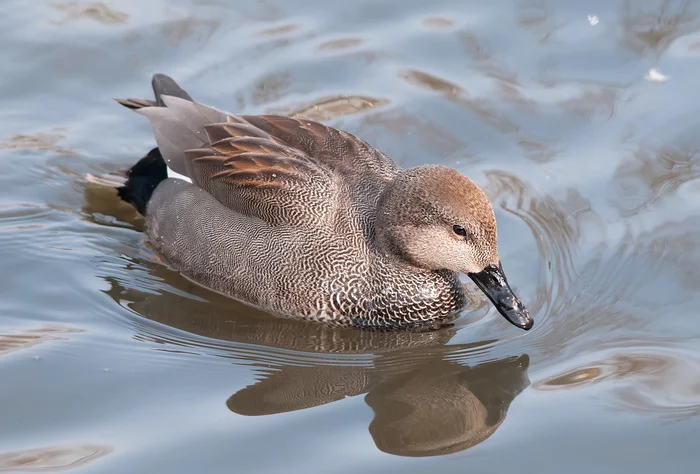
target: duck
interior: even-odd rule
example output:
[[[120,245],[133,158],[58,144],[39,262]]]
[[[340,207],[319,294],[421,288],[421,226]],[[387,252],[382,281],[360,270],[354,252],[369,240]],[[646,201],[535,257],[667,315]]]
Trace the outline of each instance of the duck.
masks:
[[[526,331],[535,324],[527,309],[511,288],[499,259],[497,225],[493,208],[482,187],[456,169],[438,164],[427,164],[404,169],[385,154],[353,134],[312,120],[276,115],[236,115],[196,102],[171,76],[155,73],[151,82],[155,99],[114,99],[120,104],[149,120],[157,145],[125,172],[87,176],[90,182],[118,189],[116,194],[144,216],[146,240],[166,265],[195,283],[273,315],[355,328],[413,328],[453,320],[469,303],[460,275],[469,277],[508,322]]]

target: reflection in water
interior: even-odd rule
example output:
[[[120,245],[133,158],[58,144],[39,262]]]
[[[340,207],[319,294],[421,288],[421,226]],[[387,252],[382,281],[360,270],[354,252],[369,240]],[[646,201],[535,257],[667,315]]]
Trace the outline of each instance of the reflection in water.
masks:
[[[640,2],[629,0],[624,0],[620,16],[621,30],[621,41],[622,46],[640,55],[650,51],[659,56],[663,53],[674,40],[699,28],[697,3],[691,2],[691,0],[655,0],[653,8],[649,8],[649,2]]]
[[[700,177],[700,151],[695,145],[685,144],[665,145],[655,148],[639,146],[631,157],[621,162],[614,174],[617,183],[619,200],[616,204],[622,217],[629,217],[647,209],[659,200],[672,196],[681,185]]]
[[[86,198],[81,211],[91,222],[122,227],[132,227],[139,230],[145,229],[145,218],[131,205],[119,199],[115,189],[90,183],[87,183],[84,192]],[[97,173],[103,173],[107,170],[97,170]]]
[[[401,374],[382,376],[379,382],[369,387],[365,401],[373,410],[375,415],[369,429],[378,448],[385,452],[406,456],[426,456],[447,454],[464,450],[483,442],[495,432],[504,420],[510,405],[517,395],[529,385],[527,370],[529,363],[528,356],[513,357],[469,367],[439,359],[439,350],[434,357],[427,357]]]
[[[10,452],[0,453],[0,472],[50,472],[79,467],[106,455],[112,452],[113,447],[107,446],[85,444],[72,446],[55,446]]]
[[[451,102],[464,106],[487,124],[504,133],[511,133],[519,130],[518,126],[494,107],[491,100],[479,98],[473,98],[469,96],[468,92],[458,85],[429,73],[417,70],[408,70],[403,73],[403,78],[409,83],[422,88],[433,90]]]
[[[569,389],[606,382],[614,384],[612,403],[628,410],[655,415],[668,420],[681,420],[700,415],[700,359],[693,354],[694,349],[683,350],[683,341],[671,341],[674,343],[662,345],[650,343],[641,350],[627,350],[615,352],[605,359],[587,363],[583,366],[571,368],[562,373],[556,374],[533,384],[533,388],[540,390],[556,390]],[[634,345],[640,341],[632,341]]]
[[[187,40],[199,45],[203,45],[207,44],[216,31],[220,28],[224,21],[221,17],[215,18],[202,18],[190,15],[173,15],[167,22],[163,22],[159,27],[160,34],[173,46],[177,46]]]
[[[601,115],[606,118],[612,119],[618,111],[622,103],[628,101],[629,97],[623,95],[624,90],[630,85],[590,84],[584,84],[581,91],[577,96],[566,99],[559,102],[560,107],[574,115],[585,118],[590,118],[596,115]]]
[[[552,15],[551,9],[544,0],[526,0],[519,2],[517,10],[517,18],[518,24],[538,35],[540,43],[545,43],[551,40],[554,34],[565,26],[567,22],[556,21]]]
[[[477,350],[485,344],[446,345],[456,331],[451,327],[428,331],[383,332],[337,328],[301,321],[270,316],[188,283],[159,265],[149,267],[152,280],[177,280],[180,290],[191,292],[192,297],[179,296],[170,292],[144,293],[142,281],[134,291],[127,287],[130,271],[122,272],[124,278],[106,277],[111,287],[106,291],[115,301],[149,319],[201,337],[174,335],[136,319],[137,339],[163,344],[163,350],[194,353],[206,352],[252,365],[263,379],[233,394],[226,403],[231,412],[249,416],[269,415],[319,406],[351,396],[366,394],[365,401],[376,413],[368,429],[377,446],[385,452],[405,456],[427,456],[445,454],[464,450],[486,440],[501,424],[513,399],[530,384],[527,375],[528,355],[506,357],[469,366],[462,365],[448,356],[457,352],[461,355]]]
[[[293,24],[286,24],[264,29],[257,34],[264,36],[272,36],[281,35],[295,31],[299,29],[301,25]]]
[[[164,13],[164,17],[156,26],[153,31],[129,30],[123,36],[123,42],[137,53],[128,59],[133,65],[139,65],[144,59],[154,54],[161,54],[169,49],[175,51],[194,46],[194,50],[199,50],[207,45],[215,34],[220,31],[223,24],[231,24],[234,20],[230,18],[228,12],[221,13],[217,15],[201,16],[197,14],[183,13],[179,10],[167,9]],[[167,43],[167,47],[160,41],[154,41],[153,32],[157,32]]]
[[[251,102],[255,105],[259,105],[275,101],[284,95],[291,84],[291,80],[288,73],[278,73],[280,72],[267,75],[257,80],[252,89],[251,94]]]
[[[516,142],[519,147],[527,157],[529,159],[538,163],[543,163],[551,161],[559,154],[563,151],[562,147],[552,143],[547,143],[530,138],[521,138]]]
[[[559,90],[565,98],[556,100],[556,104],[564,111],[578,117],[587,119],[596,118],[613,119],[624,105],[630,102],[635,96],[627,91],[635,84],[628,82],[599,81],[587,79],[571,79],[558,72],[546,71],[539,78],[540,86],[553,91]]]
[[[475,159],[475,155],[468,150],[465,143],[461,139],[420,114],[415,114],[398,106],[379,111],[364,116],[355,133],[371,143],[382,143],[381,148],[391,156],[394,161],[408,168],[412,164],[401,156],[409,150],[430,150],[432,162],[438,162],[441,158],[453,165],[456,153],[467,159]],[[394,150],[391,145],[394,140],[382,142],[387,136],[400,137],[401,146]],[[408,156],[408,161],[415,158]]]
[[[75,151],[69,148],[57,145],[57,143],[66,136],[58,133],[38,133],[34,135],[19,134],[13,136],[6,140],[0,141],[0,150],[5,149],[23,149],[39,151],[49,151],[64,155],[74,156],[78,154]]]
[[[48,341],[64,340],[68,339],[59,335],[63,334],[78,333],[83,332],[83,330],[74,328],[45,326],[40,328],[26,330],[13,334],[0,334],[0,356],[8,354],[13,352],[30,348]]]
[[[297,118],[305,118],[311,120],[322,121],[326,121],[349,115],[359,114],[367,110],[372,109],[386,105],[389,101],[385,99],[375,98],[363,96],[347,96],[319,98],[312,103],[292,109],[277,109],[268,111],[267,113],[285,115]]]
[[[485,97],[472,96],[465,88],[451,81],[423,71],[412,69],[401,72],[403,79],[413,85],[436,92],[446,100],[465,108],[485,124],[500,133],[510,135],[515,145],[519,147],[528,159],[540,163],[553,160],[563,149],[560,145],[534,137],[521,124],[516,118],[523,113],[533,116],[539,112],[539,103],[528,98],[522,92],[522,86],[518,80],[518,75],[492,54],[473,33],[466,31],[458,31],[457,38],[465,49],[469,66],[485,77],[491,79],[499,100],[495,100],[492,94]],[[503,107],[503,102],[516,107]]]
[[[525,355],[467,367],[441,359],[449,351],[443,346],[436,346],[429,354],[426,350],[420,359],[395,367],[381,356],[376,359],[373,367],[304,367],[288,365],[266,373],[264,379],[232,395],[227,402],[228,408],[239,414],[253,416],[276,414],[317,406],[366,393],[365,402],[374,410],[374,418],[370,424],[369,430],[378,448],[387,453],[405,456],[428,456],[449,454],[467,449],[484,441],[494,433],[504,420],[508,409],[513,400],[529,383],[526,372],[530,359]]]
[[[406,81],[412,84],[423,88],[432,90],[451,100],[464,100],[466,93],[460,86],[449,81],[419,70],[407,70],[403,76]]]
[[[474,33],[469,31],[459,31],[457,37],[465,51],[469,60],[469,64],[485,76],[499,81],[519,86],[518,78],[518,74],[492,53]]]
[[[249,5],[241,4],[236,6],[237,13],[243,16],[246,22],[272,22],[287,19],[287,15],[284,9],[279,6],[274,2],[267,0],[258,0]],[[195,0],[195,2],[203,4],[215,4],[230,9],[232,4],[227,0]]]
[[[448,18],[438,17],[431,17],[423,19],[423,25],[434,28],[448,28],[453,26],[454,22]]]
[[[49,4],[53,7],[65,13],[65,17],[63,19],[53,22],[58,25],[64,25],[82,19],[88,19],[106,25],[113,25],[126,23],[129,15],[115,10],[101,2],[67,2],[63,3],[59,3]]]
[[[363,41],[359,38],[344,38],[342,39],[338,39],[325,42],[319,46],[319,50],[332,51],[352,48],[360,45]]]
[[[492,79],[497,93],[500,99],[526,113],[533,114],[539,112],[539,105],[536,101],[526,98],[522,92],[523,88],[518,79],[518,73],[493,54],[473,32],[467,31],[460,31],[457,35],[457,39],[465,50],[470,66],[483,76]],[[491,97],[468,100],[467,104],[471,111],[498,130],[504,133],[521,133],[520,127],[510,119],[500,116],[498,109],[503,109],[502,105]]]

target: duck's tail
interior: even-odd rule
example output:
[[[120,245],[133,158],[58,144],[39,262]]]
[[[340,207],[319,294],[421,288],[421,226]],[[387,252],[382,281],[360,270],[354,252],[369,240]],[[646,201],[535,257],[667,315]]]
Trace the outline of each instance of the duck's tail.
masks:
[[[122,174],[110,174],[99,176],[88,174],[87,181],[98,185],[116,188],[121,199],[134,205],[141,214],[145,216],[147,204],[158,184],[169,177],[182,179],[191,182],[189,178],[180,174],[169,168],[158,147],[154,148],[127,171]],[[169,76],[162,74],[155,74],[152,79],[152,86],[156,100],[142,99],[115,99],[121,104],[128,108],[135,110],[150,107],[166,107],[162,96],[168,95],[191,101],[190,95],[185,91]]]
[[[123,200],[133,205],[141,215],[146,215],[147,204],[159,183],[168,177],[166,164],[158,148],[154,148],[146,155],[139,160],[136,164],[123,174],[108,174],[100,176],[88,174],[86,181],[99,185],[116,188],[119,196]]]

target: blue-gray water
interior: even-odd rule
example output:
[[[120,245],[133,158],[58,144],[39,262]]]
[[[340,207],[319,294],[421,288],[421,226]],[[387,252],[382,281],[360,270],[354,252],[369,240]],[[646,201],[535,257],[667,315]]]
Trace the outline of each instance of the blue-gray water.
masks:
[[[120,0],[104,2],[4,0],[0,10],[0,472],[69,471],[103,473],[165,472],[446,473],[622,473],[695,472],[700,467],[700,118],[700,1],[478,1]],[[112,97],[150,97],[150,76],[157,71],[173,75],[197,100],[232,112],[293,114],[310,117],[359,135],[407,167],[432,161],[457,167],[485,187],[496,209],[501,257],[510,280],[537,320],[529,334],[506,323],[476,290],[473,306],[453,327],[422,334],[382,334],[339,330],[271,318],[197,287],[161,265],[144,244],[136,212],[105,190],[85,185],[84,175],[126,168],[154,145],[148,122],[112,101]],[[666,81],[648,80],[649,69],[656,68]]]

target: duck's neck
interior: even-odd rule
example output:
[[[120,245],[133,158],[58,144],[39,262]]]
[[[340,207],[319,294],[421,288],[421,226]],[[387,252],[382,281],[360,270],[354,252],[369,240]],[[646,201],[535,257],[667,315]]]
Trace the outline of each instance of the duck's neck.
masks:
[[[424,268],[411,254],[408,250],[415,241],[415,229],[429,226],[432,218],[434,218],[434,210],[422,199],[418,198],[421,178],[420,173],[422,166],[401,172],[395,176],[393,180],[386,185],[378,200],[374,225],[375,233],[375,248],[388,258],[393,258],[397,264]]]

